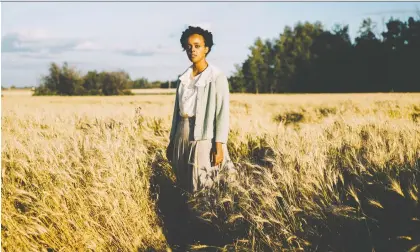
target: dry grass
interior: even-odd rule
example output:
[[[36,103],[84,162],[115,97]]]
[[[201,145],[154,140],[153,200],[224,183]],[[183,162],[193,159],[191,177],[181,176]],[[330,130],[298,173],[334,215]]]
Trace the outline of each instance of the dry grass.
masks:
[[[419,171],[420,159],[420,94],[377,94],[321,95],[231,95],[231,127],[229,149],[240,176],[237,180],[212,193],[213,201],[200,196],[190,200],[204,222],[209,221],[216,229],[212,244],[195,244],[193,249],[199,250],[207,246],[220,247],[235,247],[239,250],[340,251],[397,251],[415,249],[420,243]],[[40,251],[49,249],[68,251],[84,250],[107,251],[144,251],[149,247],[162,252],[172,243],[167,232],[169,221],[161,222],[158,209],[162,206],[173,207],[168,186],[173,181],[168,164],[163,156],[167,140],[174,97],[154,95],[119,97],[31,97],[26,94],[10,95],[3,91],[2,105],[2,248],[6,251]]]

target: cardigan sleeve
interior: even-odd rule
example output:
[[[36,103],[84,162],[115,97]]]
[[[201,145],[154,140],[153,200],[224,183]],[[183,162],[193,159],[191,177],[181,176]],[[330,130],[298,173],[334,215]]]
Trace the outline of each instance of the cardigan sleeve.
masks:
[[[229,90],[229,86],[227,78],[222,72],[216,79],[215,83],[216,89],[216,100],[215,123],[215,142],[227,143],[229,130],[229,114],[230,110],[229,107],[230,97]]]
[[[169,136],[170,141],[172,141],[175,135],[179,117],[179,103],[178,92],[179,86],[179,82],[178,80],[175,95],[175,101],[173,113],[172,120],[172,124],[170,132],[170,138]]]

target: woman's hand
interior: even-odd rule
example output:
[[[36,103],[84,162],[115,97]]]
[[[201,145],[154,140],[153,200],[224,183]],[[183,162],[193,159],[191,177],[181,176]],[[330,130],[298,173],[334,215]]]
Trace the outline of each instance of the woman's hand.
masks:
[[[217,142],[216,143],[215,149],[213,149],[213,162],[212,166],[217,166],[222,163],[224,157],[223,154],[222,143],[218,142]]]

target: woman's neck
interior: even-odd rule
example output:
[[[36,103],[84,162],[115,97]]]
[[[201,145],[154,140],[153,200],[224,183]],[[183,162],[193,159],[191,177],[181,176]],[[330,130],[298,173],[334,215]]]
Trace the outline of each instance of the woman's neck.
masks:
[[[207,68],[208,64],[206,61],[207,60],[203,60],[199,62],[198,62],[193,65],[193,76],[195,76],[199,74]]]

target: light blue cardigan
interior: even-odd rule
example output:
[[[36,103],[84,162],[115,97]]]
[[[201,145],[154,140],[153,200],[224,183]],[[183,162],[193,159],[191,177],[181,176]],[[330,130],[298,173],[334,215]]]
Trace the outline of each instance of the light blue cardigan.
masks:
[[[228,139],[229,127],[229,100],[230,102],[229,86],[227,78],[223,72],[213,65],[209,64],[206,70],[202,74],[201,78],[205,78],[204,85],[197,86],[197,100],[196,115],[194,131],[194,140],[212,140],[226,144]],[[188,68],[179,78],[177,83],[176,94],[172,120],[172,125],[170,133],[170,141],[173,141],[178,123],[181,119],[179,111],[179,97],[178,99],[179,85],[187,79]]]

